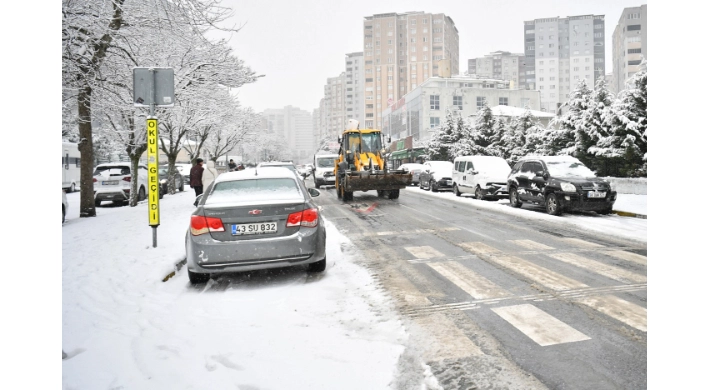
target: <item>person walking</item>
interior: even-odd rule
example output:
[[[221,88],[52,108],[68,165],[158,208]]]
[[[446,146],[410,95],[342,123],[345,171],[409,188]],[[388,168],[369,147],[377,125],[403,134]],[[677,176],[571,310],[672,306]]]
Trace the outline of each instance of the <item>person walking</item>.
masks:
[[[204,169],[203,166],[203,159],[197,157],[196,161],[196,165],[191,168],[190,173],[190,187],[195,190],[195,196],[199,196],[203,192],[202,177]]]
[[[207,161],[207,166],[202,175],[202,183],[203,189],[207,189],[212,182],[216,179],[219,174],[215,167],[215,163],[212,161]]]
[[[237,164],[232,160],[234,159],[230,159],[229,161],[228,168],[229,166],[229,171],[233,171],[237,170]]]

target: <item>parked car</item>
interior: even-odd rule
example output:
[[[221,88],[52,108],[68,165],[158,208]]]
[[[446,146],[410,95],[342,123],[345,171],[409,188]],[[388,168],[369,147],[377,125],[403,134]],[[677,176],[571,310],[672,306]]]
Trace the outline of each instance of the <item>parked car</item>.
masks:
[[[190,171],[192,167],[192,164],[188,163],[175,163],[175,167],[180,173],[183,177],[183,182],[188,184],[189,186],[190,178]]]
[[[62,190],[62,223],[66,222],[65,221],[66,215],[68,211],[68,202],[66,196],[66,192],[63,188]]]
[[[454,168],[452,176],[453,182],[453,191],[456,196],[460,196],[463,193],[473,193],[476,199],[503,199],[508,198],[507,179],[511,169],[505,159],[495,156],[461,156],[454,159]]]
[[[452,190],[452,177],[453,163],[446,161],[428,161],[423,164],[419,179],[419,188],[427,190],[431,189],[432,192],[436,192],[440,190]]]
[[[192,284],[206,282],[211,274],[266,269],[307,263],[309,272],[323,272],[326,267],[326,230],[318,207],[311,198],[321,195],[318,190],[306,187],[303,180],[298,180],[289,169],[281,167],[273,167],[268,169],[247,170],[223,173],[215,181],[210,190],[197,198],[197,207],[191,217],[190,226],[186,234],[187,274]]]
[[[292,172],[301,179],[305,179],[306,175],[299,172],[295,165],[291,162],[284,162],[272,161],[270,162],[262,162],[257,165],[257,170],[261,168],[280,167],[284,167]]]
[[[507,180],[510,202],[513,207],[520,207],[524,203],[544,205],[548,213],[552,215],[559,215],[564,211],[580,210],[587,211],[595,211],[601,214],[607,214],[611,213],[617,194],[611,187],[610,183],[605,179],[596,177],[594,173],[576,158],[569,156],[532,156],[521,158],[514,166]]]
[[[162,165],[158,167],[159,182],[160,184],[161,196],[168,193],[168,165]],[[175,189],[180,192],[184,191],[184,177],[177,169],[174,175]]]
[[[111,201],[115,204],[119,205],[123,205],[130,199],[131,183],[132,178],[131,173],[131,162],[115,162],[96,165],[93,178],[95,206],[99,207],[102,201]],[[148,175],[147,166],[139,163],[137,175],[137,191],[138,201],[142,201],[146,199],[148,184]]]
[[[419,185],[420,181],[420,174],[424,165],[417,163],[406,163],[401,165],[396,169],[402,169],[408,172],[412,172],[412,184],[415,185]]]

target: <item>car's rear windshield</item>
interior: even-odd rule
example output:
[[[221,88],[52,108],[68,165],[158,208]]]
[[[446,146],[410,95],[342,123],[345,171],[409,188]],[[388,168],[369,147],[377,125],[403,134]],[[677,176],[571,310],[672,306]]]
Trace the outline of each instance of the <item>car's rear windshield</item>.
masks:
[[[287,164],[279,165],[274,164],[272,165],[262,165],[260,168],[280,167],[286,168],[292,171],[292,172],[296,172],[296,168],[295,166],[291,164]]]
[[[94,175],[111,176],[126,175],[130,175],[130,168],[127,166],[103,166],[95,168]]]
[[[303,201],[304,197],[294,179],[284,178],[265,178],[261,179],[251,179],[219,182],[215,184],[214,188],[208,196],[205,202],[206,205],[213,204],[233,202],[263,202],[283,200]]]
[[[551,176],[572,177],[595,177],[594,172],[578,161],[557,161],[551,162],[547,161],[549,162],[545,162],[548,168],[549,172]]]

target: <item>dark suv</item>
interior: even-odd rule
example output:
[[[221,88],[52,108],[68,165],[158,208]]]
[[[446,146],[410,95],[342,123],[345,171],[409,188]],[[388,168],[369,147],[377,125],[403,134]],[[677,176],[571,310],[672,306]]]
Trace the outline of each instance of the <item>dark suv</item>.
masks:
[[[559,215],[564,211],[580,210],[585,211],[595,211],[601,214],[610,214],[617,195],[612,189],[608,181],[598,177],[588,168],[577,159],[570,156],[528,156],[520,159],[514,166],[508,177],[507,184],[511,206],[520,208],[523,202],[534,204],[544,205],[548,213],[552,215]]]

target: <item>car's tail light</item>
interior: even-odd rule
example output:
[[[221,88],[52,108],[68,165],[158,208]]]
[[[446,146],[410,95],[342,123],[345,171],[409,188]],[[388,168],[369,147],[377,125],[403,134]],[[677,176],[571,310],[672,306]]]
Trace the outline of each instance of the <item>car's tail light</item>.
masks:
[[[288,216],[287,223],[286,227],[294,227],[298,226],[309,227],[316,227],[318,223],[318,209],[314,208],[309,209],[293,213]]]
[[[127,182],[131,182],[131,176],[124,176],[122,180]]]
[[[219,218],[199,216],[200,215],[193,215],[191,218],[190,228],[192,235],[196,236],[210,232],[225,232],[224,227],[221,219]]]
[[[93,178],[93,183],[95,183],[99,181],[95,178]]]

